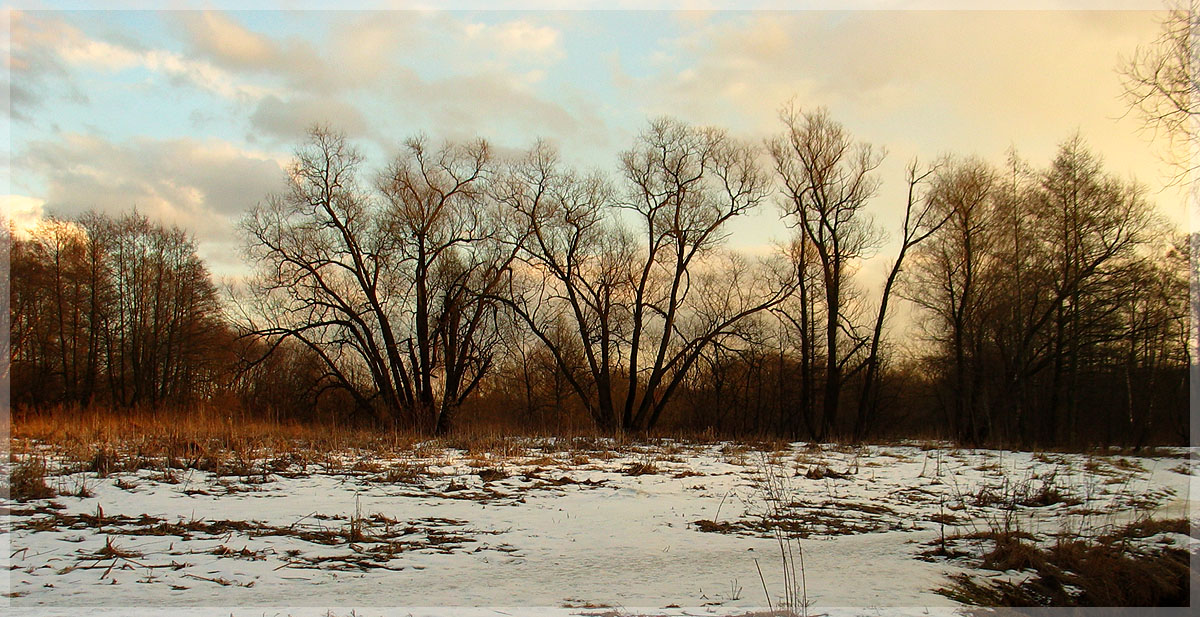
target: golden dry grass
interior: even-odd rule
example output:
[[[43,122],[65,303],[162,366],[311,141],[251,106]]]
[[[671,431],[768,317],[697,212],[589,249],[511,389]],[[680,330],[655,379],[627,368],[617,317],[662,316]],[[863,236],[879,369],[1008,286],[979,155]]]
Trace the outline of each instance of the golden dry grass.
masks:
[[[575,464],[633,455],[673,458],[685,450],[714,443],[710,434],[636,438],[630,435],[605,435],[595,432],[553,436],[507,434],[492,428],[465,428],[449,436],[436,438],[421,432],[337,423],[306,423],[275,421],[209,406],[183,410],[117,410],[98,406],[85,408],[59,407],[40,410],[18,409],[12,415],[10,447],[15,460],[26,460],[30,455],[47,456],[68,464],[73,470],[94,472],[99,476],[141,468],[164,470],[193,468],[231,475],[266,474],[294,465],[318,465],[329,469],[356,466],[363,472],[383,472],[370,466],[372,461],[385,458],[426,460],[446,455],[448,450],[462,451],[481,468],[533,459]],[[735,446],[742,453],[758,447],[776,449],[778,441]]]

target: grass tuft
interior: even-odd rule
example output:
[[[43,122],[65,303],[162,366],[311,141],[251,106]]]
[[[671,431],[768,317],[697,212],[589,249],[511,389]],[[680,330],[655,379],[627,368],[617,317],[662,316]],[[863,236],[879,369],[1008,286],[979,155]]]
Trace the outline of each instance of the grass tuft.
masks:
[[[14,466],[10,478],[11,498],[18,501],[26,501],[38,499],[49,499],[57,496],[57,492],[46,484],[47,466],[45,460],[40,457],[30,457]]]
[[[992,534],[996,548],[983,556],[981,567],[988,569],[1032,571],[1033,576],[1017,580],[997,580],[964,574],[952,576],[952,585],[937,591],[953,600],[966,604],[985,606],[1186,606],[1190,601],[1190,587],[1200,581],[1190,567],[1190,555],[1186,550],[1164,546],[1149,546],[1135,541],[1164,532],[1187,533],[1190,527],[1186,519],[1147,521],[1132,524],[1107,535],[1092,539],[1061,540],[1046,548],[1030,542],[1028,534],[1010,533]]]

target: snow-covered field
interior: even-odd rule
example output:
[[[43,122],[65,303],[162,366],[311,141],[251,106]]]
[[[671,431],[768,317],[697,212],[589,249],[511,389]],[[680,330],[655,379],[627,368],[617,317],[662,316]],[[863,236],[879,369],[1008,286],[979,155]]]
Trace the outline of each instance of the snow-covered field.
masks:
[[[1007,523],[1046,538],[1061,532],[1091,534],[1140,518],[1193,518],[1192,486],[1200,469],[1187,449],[1157,450],[1154,457],[968,450],[911,445],[854,448],[797,444],[766,452],[740,445],[663,442],[606,449],[602,441],[587,447],[540,439],[487,454],[424,446],[386,458],[356,450],[313,457],[271,455],[245,463],[237,476],[160,466],[100,475],[45,451],[56,498],[4,502],[3,554],[10,562],[6,592],[14,615],[394,615],[739,614],[778,606],[785,586],[774,512],[782,510],[784,530],[803,549],[803,581],[813,614],[878,614],[873,608],[889,607],[887,614],[949,614],[955,603],[937,592],[953,573],[976,572],[969,539],[955,543],[968,555],[951,559],[927,555],[940,540]],[[1186,536],[1155,541],[1194,545]]]

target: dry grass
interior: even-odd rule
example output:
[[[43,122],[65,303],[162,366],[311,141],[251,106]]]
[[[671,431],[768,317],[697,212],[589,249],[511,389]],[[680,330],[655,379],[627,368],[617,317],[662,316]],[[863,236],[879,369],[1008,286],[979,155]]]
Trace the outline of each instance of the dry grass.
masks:
[[[982,555],[979,567],[989,570],[1032,572],[1032,576],[1009,580],[963,575],[952,576],[953,584],[937,591],[964,604],[987,606],[1187,606],[1191,585],[1196,583],[1196,575],[1190,568],[1188,552],[1179,548],[1147,545],[1135,541],[1166,532],[1188,534],[1191,530],[1187,519],[1140,521],[1099,537],[1061,539],[1048,547],[1037,544],[1033,536],[1020,532],[985,532],[969,536],[992,541],[993,548]]]
[[[222,475],[246,476],[303,471],[312,464],[335,470],[346,466],[353,473],[393,475],[395,481],[415,470],[382,469],[378,459],[434,459],[449,449],[465,451],[481,467],[496,466],[495,460],[526,457],[535,441],[492,432],[468,433],[434,439],[415,431],[387,430],[343,424],[303,424],[251,418],[237,418],[208,409],[169,412],[117,411],[101,408],[57,408],[43,411],[18,410],[13,413],[11,433],[15,461],[49,451],[55,460],[70,464],[62,472],[87,471],[103,477],[113,473],[149,468],[167,473],[172,469],[196,469]],[[609,440],[578,438],[540,441],[536,444],[553,451],[580,452],[575,456],[601,457],[615,445]],[[28,484],[14,490],[19,494],[37,494],[36,486]],[[348,452],[354,457],[348,462],[339,458]],[[34,468],[19,470],[29,478]]]
[[[31,456],[13,467],[10,478],[10,497],[15,500],[26,501],[37,499],[48,499],[57,496],[56,491],[46,484],[47,466],[44,458],[37,456]]]
[[[248,417],[236,417],[205,408],[184,412],[115,411],[103,408],[63,408],[42,411],[14,410],[10,437],[17,443],[33,441],[54,446],[74,460],[88,462],[88,470],[103,474],[122,469],[122,457],[134,456],[170,459],[179,462],[195,461],[199,464],[222,453],[283,453],[301,450],[329,452],[356,449],[379,453],[410,449],[425,437],[413,432],[387,431],[341,424],[305,424],[272,421]]]
[[[223,475],[250,475],[285,471],[288,467],[357,465],[356,472],[379,473],[370,463],[381,458],[434,458],[448,450],[464,451],[480,467],[494,467],[496,460],[556,458],[579,466],[593,459],[608,460],[631,453],[670,457],[682,454],[692,447],[717,443],[711,434],[635,438],[629,435],[602,435],[594,432],[554,436],[520,436],[489,429],[465,429],[449,436],[433,438],[418,431],[378,428],[342,423],[307,423],[275,421],[209,407],[159,411],[61,407],[42,410],[19,409],[13,411],[11,436],[17,455],[29,455],[36,447],[48,447],[59,459],[77,464],[71,471],[89,471],[100,477],[113,473],[143,469],[199,469]],[[741,451],[782,448],[783,442],[772,441],[734,446]],[[331,454],[354,453],[353,463],[331,459]]]
[[[41,489],[37,480],[83,472],[97,479],[144,469],[154,472],[148,478],[170,484],[180,483],[191,469],[241,479],[244,484],[268,482],[271,476],[297,477],[311,473],[343,473],[367,482],[417,485],[437,478],[436,467],[464,462],[488,484],[528,468],[581,468],[631,456],[638,463],[621,468],[632,475],[671,473],[664,463],[685,461],[681,455],[709,445],[682,437],[636,439],[627,435],[578,434],[552,437],[508,435],[493,430],[465,431],[446,437],[434,437],[414,431],[386,430],[342,424],[303,424],[233,416],[211,408],[155,412],[63,407],[44,410],[14,410],[11,430],[13,461],[25,465],[16,470],[15,495],[29,500],[53,496],[54,488]],[[724,445],[744,453],[753,445]],[[761,442],[759,448],[779,448],[779,442]],[[126,491],[137,486],[122,479]]]
[[[622,472],[630,476],[650,475],[660,473],[660,468],[656,465],[654,460],[648,459],[644,459],[639,461],[632,463],[623,469]]]
[[[220,544],[206,552],[215,556],[255,560],[266,559],[266,551],[231,547],[230,543],[235,534],[250,537],[276,537],[302,541],[287,551],[286,567],[362,571],[373,569],[403,569],[389,562],[404,552],[450,553],[479,542],[477,537],[500,533],[467,527],[465,521],[432,517],[400,521],[378,513],[365,515],[357,505],[351,516],[313,514],[313,523],[297,522],[287,526],[276,526],[254,521],[193,519],[172,521],[143,514],[137,517],[97,514],[70,514],[52,506],[38,505],[14,511],[20,518],[14,521],[14,530],[61,531],[67,529],[93,529],[106,537],[105,545],[93,553],[79,553],[72,568],[109,567],[104,565],[79,565],[98,560],[131,560],[143,557],[143,553],[118,545],[113,537],[173,537],[182,540],[221,540]],[[194,554],[187,548],[171,549],[147,557],[160,558]],[[139,567],[179,569],[180,565],[172,560],[171,565],[134,563]],[[506,552],[515,551],[506,544],[492,548]],[[342,525],[328,525],[328,521],[345,521]]]

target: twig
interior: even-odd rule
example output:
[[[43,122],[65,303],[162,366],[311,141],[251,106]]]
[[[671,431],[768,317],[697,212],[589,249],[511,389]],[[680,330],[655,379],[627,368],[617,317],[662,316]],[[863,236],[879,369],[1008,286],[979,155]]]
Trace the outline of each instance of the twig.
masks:
[[[752,560],[754,561],[764,589],[764,593],[766,597],[768,604],[769,609],[773,614],[774,610],[773,607],[767,586],[764,579],[757,557]]]

